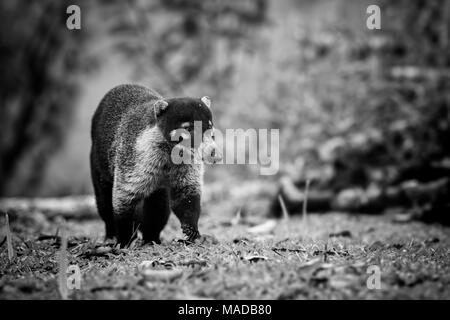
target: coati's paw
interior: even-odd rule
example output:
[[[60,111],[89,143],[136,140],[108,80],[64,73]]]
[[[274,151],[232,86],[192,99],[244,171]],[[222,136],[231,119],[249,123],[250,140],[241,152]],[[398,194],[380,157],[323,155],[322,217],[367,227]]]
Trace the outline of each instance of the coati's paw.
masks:
[[[180,243],[182,243],[186,245],[193,244],[198,244],[207,245],[218,244],[219,242],[217,238],[211,235],[199,235],[196,239],[192,240],[186,239],[181,239],[177,241]]]
[[[183,233],[186,237],[186,241],[191,243],[195,241],[196,239],[200,237],[200,233],[199,232],[196,228],[189,225],[181,225]]]

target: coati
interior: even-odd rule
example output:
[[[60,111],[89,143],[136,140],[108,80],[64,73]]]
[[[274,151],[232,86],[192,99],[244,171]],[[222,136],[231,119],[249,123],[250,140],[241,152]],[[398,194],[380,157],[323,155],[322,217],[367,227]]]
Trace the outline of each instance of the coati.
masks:
[[[102,99],[93,116],[91,131],[92,145],[90,155],[91,173],[98,211],[105,224],[107,238],[116,238],[120,246],[127,246],[135,235],[138,224],[145,243],[153,242],[160,243],[160,233],[164,227],[172,210],[180,221],[183,232],[191,242],[200,236],[198,229],[198,221],[201,209],[201,194],[203,175],[203,162],[174,164],[171,155],[173,150],[185,139],[189,139],[192,154],[199,154],[210,162],[221,161],[221,155],[214,142],[212,132],[212,115],[210,107],[211,101],[207,96],[200,99],[187,97],[165,99],[158,93],[144,86],[128,84],[112,88]],[[135,212],[138,204],[142,204],[142,222],[138,223]],[[201,134],[201,143],[194,144],[194,134]],[[179,135],[178,139],[174,139],[174,133],[181,129],[188,133]]]

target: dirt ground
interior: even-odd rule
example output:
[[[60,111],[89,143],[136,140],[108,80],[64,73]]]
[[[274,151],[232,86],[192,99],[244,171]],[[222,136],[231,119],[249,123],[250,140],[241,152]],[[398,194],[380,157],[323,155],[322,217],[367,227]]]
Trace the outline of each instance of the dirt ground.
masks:
[[[426,225],[418,222],[394,223],[389,216],[350,215],[339,213],[321,215],[309,214],[305,220],[297,216],[275,222],[264,218],[236,219],[207,215],[200,219],[200,231],[214,237],[207,237],[202,243],[188,244],[178,241],[182,237],[178,221],[173,216],[162,235],[162,245],[141,245],[137,239],[128,250],[115,248],[112,243],[103,242],[103,223],[99,220],[67,221],[68,237],[67,264],[78,266],[81,275],[80,288],[68,290],[68,299],[450,299],[450,229],[437,225]],[[44,215],[35,212],[24,218],[11,219],[13,246],[15,256],[12,262],[8,261],[7,245],[2,231],[0,261],[0,299],[61,299],[58,281],[60,241],[57,221],[47,219]],[[376,277],[378,269],[381,288],[377,289]]]

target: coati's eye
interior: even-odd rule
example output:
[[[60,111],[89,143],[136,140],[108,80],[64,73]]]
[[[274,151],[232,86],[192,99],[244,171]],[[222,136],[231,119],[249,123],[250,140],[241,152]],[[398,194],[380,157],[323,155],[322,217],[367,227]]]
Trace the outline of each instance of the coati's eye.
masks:
[[[190,122],[185,122],[181,124],[180,128],[188,131],[189,132],[193,131],[192,130],[192,126]]]

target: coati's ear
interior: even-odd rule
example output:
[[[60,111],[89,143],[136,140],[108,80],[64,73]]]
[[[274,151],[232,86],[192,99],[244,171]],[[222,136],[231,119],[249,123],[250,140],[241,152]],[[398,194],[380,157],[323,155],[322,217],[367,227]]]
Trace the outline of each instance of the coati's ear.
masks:
[[[167,102],[161,99],[157,101],[156,101],[153,106],[155,115],[155,117],[157,117],[167,108],[168,104]]]
[[[207,96],[205,96],[201,98],[201,101],[209,108],[211,108],[211,99]]]

